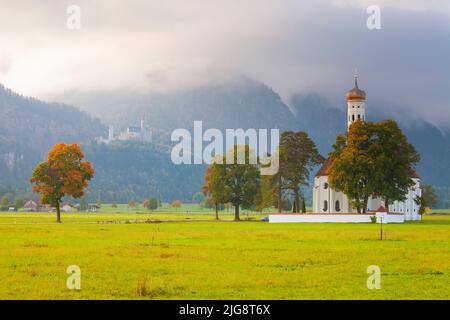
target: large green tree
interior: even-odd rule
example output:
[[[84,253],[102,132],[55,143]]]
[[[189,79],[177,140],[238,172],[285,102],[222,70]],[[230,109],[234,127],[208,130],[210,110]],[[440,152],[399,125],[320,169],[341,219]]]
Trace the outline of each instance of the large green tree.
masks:
[[[259,167],[254,163],[252,163],[252,159],[255,159],[253,152],[248,145],[243,146],[234,146],[234,158],[232,164],[226,163],[225,168],[226,168],[225,197],[225,202],[229,202],[233,204],[235,208],[235,219],[236,221],[240,220],[240,207],[247,209],[254,207],[261,185],[261,179]],[[245,164],[238,164],[238,156],[239,152],[245,152]]]
[[[369,197],[374,193],[373,176],[375,165],[370,149],[375,136],[374,123],[358,121],[351,125],[345,138],[341,135],[337,136],[336,142],[333,146],[333,151],[329,154],[333,160],[328,178],[328,182],[333,189],[339,192],[343,192],[348,197],[351,204],[359,213],[366,211]]]
[[[219,216],[218,212],[220,203],[225,203],[226,199],[223,187],[224,182],[226,178],[226,173],[225,166],[215,163],[214,163],[208,167],[205,172],[205,181],[203,186],[202,191],[207,200],[212,202],[215,209],[216,220],[219,220]]]
[[[414,165],[419,161],[420,157],[412,145],[408,143],[407,139],[394,120],[386,120],[379,123],[358,121],[350,126],[345,139],[340,135],[337,139],[330,154],[333,160],[329,177],[330,186],[336,190],[344,192],[358,212],[366,212],[369,197],[381,197],[384,201],[384,205],[387,211],[391,202],[404,200],[409,188],[415,184],[412,178]]]
[[[278,205],[278,191],[277,184],[275,179],[278,178],[271,175],[261,175],[261,189],[257,196],[256,203],[256,210],[262,212],[266,208],[272,207],[274,205]]]
[[[260,171],[255,161],[248,145],[242,146],[235,145],[233,149],[228,152],[232,152],[232,157],[223,157],[221,161],[217,161],[210,167],[209,178],[210,183],[208,189],[212,196],[218,201],[222,203],[231,202],[235,208],[235,220],[240,221],[240,207],[245,208],[250,208],[254,207],[261,185]],[[238,154],[244,153],[244,163],[238,163]]]
[[[374,183],[374,195],[383,198],[386,211],[389,207],[389,204],[395,201],[405,201],[408,190],[416,184],[411,178],[414,172],[414,166],[420,161],[420,157],[413,145],[409,143],[407,138],[394,120],[386,120],[375,124],[376,135],[376,139],[373,143],[372,156],[375,162]]]
[[[305,211],[302,204],[304,198],[301,192],[301,186],[309,186],[310,172],[313,168],[322,163],[324,159],[320,154],[313,140],[304,132],[297,132],[287,131],[282,133],[280,141],[279,154],[280,165],[278,174],[273,177],[273,182],[277,185],[279,202],[281,202],[283,195],[283,190],[290,190],[294,196],[294,201],[293,212]],[[299,200],[302,195],[302,201]]]

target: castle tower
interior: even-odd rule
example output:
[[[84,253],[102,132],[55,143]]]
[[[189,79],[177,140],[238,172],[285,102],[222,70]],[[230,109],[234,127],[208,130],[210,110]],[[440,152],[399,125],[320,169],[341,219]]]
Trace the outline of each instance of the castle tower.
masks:
[[[114,139],[114,130],[112,125],[110,125],[108,129],[108,141],[113,141]]]
[[[358,120],[365,121],[365,107],[366,93],[362,90],[358,88],[358,75],[355,71],[355,83],[354,88],[347,92],[346,96],[347,96],[348,113],[347,117],[348,127],[349,128],[351,124]]]

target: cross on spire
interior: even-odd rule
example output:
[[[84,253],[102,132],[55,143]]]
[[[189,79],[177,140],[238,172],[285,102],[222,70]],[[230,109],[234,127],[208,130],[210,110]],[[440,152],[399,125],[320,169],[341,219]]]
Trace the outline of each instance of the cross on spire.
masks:
[[[355,82],[355,87],[359,86],[358,85],[357,83],[359,75],[358,73],[358,69],[356,68],[355,68],[355,72],[354,76]]]

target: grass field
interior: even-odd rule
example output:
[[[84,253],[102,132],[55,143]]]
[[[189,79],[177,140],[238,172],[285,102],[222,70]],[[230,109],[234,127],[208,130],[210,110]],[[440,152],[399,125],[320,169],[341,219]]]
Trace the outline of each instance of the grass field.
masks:
[[[444,215],[442,214],[449,215],[450,215],[450,209],[432,209],[430,213],[433,214]]]
[[[135,213],[122,213],[78,214],[63,214],[63,225],[53,224],[55,214],[0,213],[0,299],[433,299],[450,299],[450,216],[428,216],[421,222],[385,226],[387,240],[379,241],[379,226],[374,224],[272,224],[256,221],[229,222],[201,221],[124,224],[91,224],[86,222],[114,219],[124,220],[143,215],[178,218],[187,217],[183,212]],[[66,286],[66,267],[77,264],[81,269],[81,291],[68,290]],[[368,265],[378,265],[381,269],[381,290],[369,290],[366,286]],[[212,220],[214,214],[210,212],[191,212],[192,217]],[[43,224],[25,224],[39,221]],[[231,218],[231,212],[224,218]]]
[[[165,203],[162,208],[152,211],[141,206],[131,209],[125,204],[118,204],[116,209],[109,204],[102,205],[98,213],[83,212],[79,213],[78,212],[62,213],[62,220],[66,223],[74,223],[119,222],[123,223],[147,220],[158,221],[208,221],[215,220],[215,212],[211,209],[202,208],[196,204],[183,204],[181,208],[176,209]],[[56,221],[56,213],[38,212],[20,212],[0,212],[0,224],[9,223],[52,223]],[[251,212],[247,210],[241,210],[241,218],[245,220],[259,220],[264,217],[267,217],[269,210],[262,213],[256,212]],[[228,221],[234,219],[234,211],[232,208],[219,211],[219,215],[222,220]]]

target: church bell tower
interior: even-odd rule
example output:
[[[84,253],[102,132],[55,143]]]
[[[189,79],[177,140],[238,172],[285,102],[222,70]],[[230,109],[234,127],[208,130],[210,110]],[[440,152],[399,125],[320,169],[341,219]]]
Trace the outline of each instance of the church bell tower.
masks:
[[[358,74],[359,73],[355,72],[354,81],[354,88],[347,92],[346,96],[347,96],[348,113],[347,115],[348,129],[350,125],[356,121],[365,121],[365,107],[366,93],[358,87]]]

